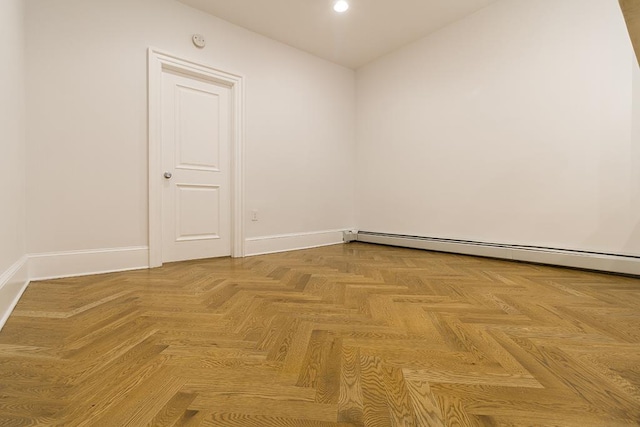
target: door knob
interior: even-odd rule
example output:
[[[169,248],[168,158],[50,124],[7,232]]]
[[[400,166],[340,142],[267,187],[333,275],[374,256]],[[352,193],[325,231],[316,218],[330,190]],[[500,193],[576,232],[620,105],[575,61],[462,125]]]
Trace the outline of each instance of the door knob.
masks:
[[[165,172],[164,174],[164,178],[167,179],[171,179],[172,177],[172,173],[168,172]]]

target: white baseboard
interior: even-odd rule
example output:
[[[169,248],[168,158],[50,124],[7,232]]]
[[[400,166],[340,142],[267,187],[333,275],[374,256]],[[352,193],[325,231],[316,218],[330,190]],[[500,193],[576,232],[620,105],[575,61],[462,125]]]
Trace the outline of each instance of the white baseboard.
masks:
[[[513,260],[555,265],[584,269],[640,276],[640,259],[613,255],[586,254],[561,251],[540,251],[513,249],[511,253]]]
[[[6,271],[0,275],[0,330],[1,330],[27,287],[29,283],[28,271],[27,264],[28,260],[27,256],[24,256],[14,264]]]
[[[640,275],[640,257],[634,257],[611,254],[600,254],[558,249],[535,248],[470,242],[446,241],[442,239],[433,239],[416,236],[404,236],[367,232],[358,234],[357,241],[362,242],[461,254],[530,262],[544,264],[634,275]]]
[[[29,276],[31,280],[42,280],[90,275],[149,268],[149,247],[127,247],[109,249],[33,254],[29,255]]]
[[[339,244],[343,243],[343,232],[344,230],[333,230],[317,232],[279,235],[253,238],[249,238],[245,240],[245,256],[253,256],[274,253],[305,249],[324,246]]]

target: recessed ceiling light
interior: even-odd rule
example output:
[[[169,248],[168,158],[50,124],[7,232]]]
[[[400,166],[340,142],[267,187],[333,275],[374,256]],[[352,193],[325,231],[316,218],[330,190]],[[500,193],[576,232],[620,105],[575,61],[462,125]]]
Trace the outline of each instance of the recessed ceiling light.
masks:
[[[347,1],[345,0],[339,0],[335,2],[333,7],[335,11],[339,13],[343,13],[347,11],[349,9],[349,5]]]

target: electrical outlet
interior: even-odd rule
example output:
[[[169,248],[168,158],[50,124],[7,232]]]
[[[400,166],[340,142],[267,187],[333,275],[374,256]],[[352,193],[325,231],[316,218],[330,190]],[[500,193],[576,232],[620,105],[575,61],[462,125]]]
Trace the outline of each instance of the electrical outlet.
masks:
[[[257,210],[253,210],[251,213],[251,220],[255,222],[259,221],[258,220],[258,212]]]

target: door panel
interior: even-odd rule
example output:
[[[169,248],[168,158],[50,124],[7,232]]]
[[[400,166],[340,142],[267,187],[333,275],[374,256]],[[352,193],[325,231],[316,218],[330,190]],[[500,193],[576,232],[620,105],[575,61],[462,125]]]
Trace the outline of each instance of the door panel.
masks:
[[[220,219],[219,215],[220,207],[220,187],[216,186],[208,186],[176,185],[177,195],[176,241],[181,241],[215,239],[220,239]]]
[[[220,127],[220,95],[179,85],[175,87],[177,99],[177,121],[176,140],[177,168],[199,170],[220,170],[220,146],[221,142]]]
[[[163,224],[163,262],[226,256],[231,254],[230,201],[230,91],[228,87],[164,71],[163,76],[162,109],[162,157],[163,169],[169,178],[163,178],[162,220]]]

